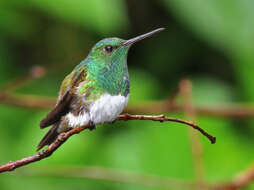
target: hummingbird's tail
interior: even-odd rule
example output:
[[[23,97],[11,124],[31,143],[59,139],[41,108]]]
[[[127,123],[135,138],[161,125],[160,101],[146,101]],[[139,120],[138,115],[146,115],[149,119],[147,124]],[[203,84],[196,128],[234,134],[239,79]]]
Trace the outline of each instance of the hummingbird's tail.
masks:
[[[37,151],[38,151],[43,147],[47,145],[49,145],[56,139],[59,134],[57,131],[58,125],[59,124],[54,124],[52,127],[46,134],[42,139],[38,145],[37,147]]]

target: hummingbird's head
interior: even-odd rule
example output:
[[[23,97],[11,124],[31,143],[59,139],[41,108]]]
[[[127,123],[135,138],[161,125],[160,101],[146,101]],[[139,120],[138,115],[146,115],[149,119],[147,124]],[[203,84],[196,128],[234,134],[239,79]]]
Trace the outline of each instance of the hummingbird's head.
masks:
[[[93,59],[101,62],[106,63],[112,62],[116,57],[126,57],[130,46],[123,46],[123,44],[125,41],[125,40],[118,38],[107,38],[105,39],[104,39],[95,44],[95,46],[94,46],[89,54],[89,57]]]
[[[139,36],[128,40],[124,40],[119,38],[107,38],[102,40],[95,44],[95,46],[94,46],[89,54],[89,58],[102,64],[117,64],[126,63],[128,51],[132,44],[143,39],[151,36],[156,33],[161,31],[165,29],[164,28],[160,28]]]

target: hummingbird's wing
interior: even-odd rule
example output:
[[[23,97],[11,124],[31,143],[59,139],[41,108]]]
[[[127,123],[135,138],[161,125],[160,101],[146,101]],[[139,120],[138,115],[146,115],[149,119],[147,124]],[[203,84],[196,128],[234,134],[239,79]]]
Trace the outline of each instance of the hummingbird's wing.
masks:
[[[86,68],[84,67],[80,67],[78,71],[74,71],[66,77],[62,83],[60,92],[57,103],[54,109],[50,112],[47,115],[40,123],[40,128],[44,128],[49,126],[57,122],[61,119],[61,117],[68,113],[70,106],[72,100],[74,95],[73,92],[74,88],[78,86],[80,82],[84,81],[86,78]]]
[[[44,128],[48,126],[53,125],[43,138],[39,143],[37,147],[37,151],[39,150],[46,145],[50,145],[57,137],[59,133],[58,130],[59,125],[59,121],[61,121],[62,116],[66,115],[69,111],[73,100],[74,100],[76,95],[75,95],[74,91],[77,86],[82,82],[86,80],[87,72],[86,68],[85,66],[81,66],[76,69],[70,74],[66,77],[62,83],[60,93],[55,108],[49,113],[47,115],[40,123],[40,128]]]
[[[72,96],[70,92],[68,90],[64,95],[57,103],[54,109],[50,112],[47,115],[40,123],[40,128],[42,129],[51,125],[55,123],[61,119],[61,117],[67,113],[69,109],[69,105],[72,99]]]

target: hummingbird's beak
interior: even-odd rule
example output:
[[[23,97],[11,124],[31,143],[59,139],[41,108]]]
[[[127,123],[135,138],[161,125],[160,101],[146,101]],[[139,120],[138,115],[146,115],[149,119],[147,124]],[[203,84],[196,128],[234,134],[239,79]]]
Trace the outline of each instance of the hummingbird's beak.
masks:
[[[156,33],[157,33],[165,29],[166,28],[160,28],[156,29],[148,33],[135,37],[124,42],[123,45],[126,46],[131,45],[139,41],[149,37]]]

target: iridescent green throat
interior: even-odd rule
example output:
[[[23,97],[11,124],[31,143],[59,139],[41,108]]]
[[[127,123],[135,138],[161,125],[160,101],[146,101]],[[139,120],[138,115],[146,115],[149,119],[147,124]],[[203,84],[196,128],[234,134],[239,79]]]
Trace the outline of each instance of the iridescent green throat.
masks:
[[[127,55],[129,48],[128,46],[120,46],[116,51],[112,52],[112,55],[104,56],[104,52],[92,50],[88,57],[83,61],[82,61],[78,67],[85,67],[87,72],[86,81],[87,81],[81,89],[80,87],[80,93],[90,91],[92,96],[95,95],[95,96],[100,95],[105,93],[109,93],[111,95],[119,95],[127,96],[129,93],[130,84],[129,83],[129,77],[127,65]]]

